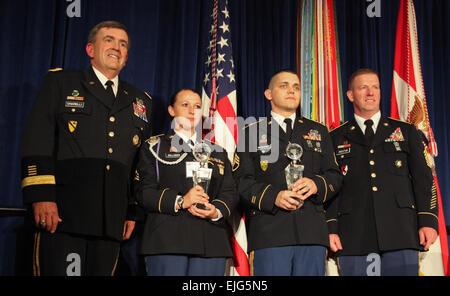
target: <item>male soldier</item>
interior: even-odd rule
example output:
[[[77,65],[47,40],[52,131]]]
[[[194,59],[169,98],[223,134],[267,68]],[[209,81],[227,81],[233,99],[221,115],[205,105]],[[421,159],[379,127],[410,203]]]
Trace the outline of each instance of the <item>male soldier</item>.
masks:
[[[86,51],[91,60],[91,67],[84,71],[51,71],[47,76],[32,108],[23,133],[22,152],[23,197],[26,204],[31,204],[37,230],[35,238],[34,271],[35,275],[110,275],[114,273],[119,251],[120,241],[129,238],[136,222],[130,220],[134,208],[129,188],[131,182],[136,152],[142,141],[151,135],[150,116],[151,102],[145,94],[117,77],[127,61],[130,44],[126,28],[118,22],[106,21],[95,26],[89,34]]]
[[[337,158],[344,177],[343,185],[339,197],[333,200],[327,211],[330,234],[331,251],[340,251],[338,260],[342,275],[418,275],[418,252],[421,244],[426,251],[437,238],[437,202],[431,171],[424,156],[424,147],[414,125],[384,117],[380,113],[380,86],[378,73],[370,69],[360,69],[350,77],[347,95],[354,107],[354,118],[331,132]]]
[[[298,76],[292,71],[283,70],[273,75],[268,88],[264,93],[271,105],[271,118],[258,121],[245,127],[239,143],[233,166],[240,196],[247,209],[246,217],[250,255],[254,275],[324,275],[326,250],[329,245],[329,237],[323,204],[332,198],[339,189],[342,178],[333,154],[331,139],[325,126],[298,115],[296,111],[300,103],[300,84]],[[300,157],[299,164],[304,166],[303,178],[297,179],[288,187],[285,170],[291,162],[286,153],[293,157]],[[302,149],[291,145],[292,151],[285,151],[289,144],[299,144]]]

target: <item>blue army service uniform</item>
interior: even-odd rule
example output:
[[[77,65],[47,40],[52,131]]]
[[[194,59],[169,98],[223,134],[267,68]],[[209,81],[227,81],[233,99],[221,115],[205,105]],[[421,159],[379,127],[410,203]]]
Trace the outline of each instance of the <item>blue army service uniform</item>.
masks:
[[[175,211],[176,196],[183,196],[194,186],[192,177],[186,177],[187,173],[186,162],[196,162],[189,146],[176,132],[170,135],[162,135],[153,137],[144,143],[139,154],[136,181],[136,198],[145,210],[146,218],[140,252],[146,256],[148,275],[211,275],[220,276],[225,274],[225,258],[233,257],[228,233],[226,221],[233,211],[238,201],[234,180],[231,171],[231,165],[223,148],[206,141],[213,151],[208,162],[208,167],[212,169],[212,175],[208,189],[209,202],[215,206],[221,213],[223,217],[216,221],[208,219],[202,219],[193,215],[187,209]]]
[[[335,233],[339,235],[343,248],[338,254],[341,262],[345,260],[345,256],[365,256],[371,253],[386,254],[391,251],[404,250],[420,250],[418,230],[425,226],[438,229],[438,212],[436,192],[430,167],[426,163],[424,146],[414,125],[388,118],[381,117],[371,144],[367,142],[360,128],[354,119],[342,125],[331,132],[335,150],[336,157],[344,177],[342,189],[337,198],[332,201],[327,211],[330,233]],[[407,252],[416,263],[412,274],[417,275],[418,254]],[[387,271],[396,274],[395,270]],[[383,275],[383,267],[380,274]]]
[[[233,167],[241,200],[246,209],[246,219],[249,251],[255,251],[250,254],[250,259],[254,259],[253,263],[254,275],[324,275],[325,257],[325,248],[329,246],[329,238],[324,209],[324,204],[331,199],[340,188],[342,178],[333,154],[331,139],[325,126],[306,118],[297,116],[294,122],[293,131],[290,138],[275,120],[263,119],[247,126],[243,129]],[[300,163],[305,166],[303,176],[312,179],[316,184],[318,191],[307,199],[302,207],[294,211],[287,211],[276,206],[275,201],[279,191],[288,190],[284,171],[291,161],[284,153],[289,142],[300,144],[304,150]],[[304,251],[301,247],[319,246],[319,255],[305,256],[309,261],[304,261],[299,264],[279,261],[275,258],[280,252],[289,251],[291,246],[300,247],[300,253]],[[274,261],[273,266],[268,269],[257,267],[263,261]],[[276,159],[271,161],[264,158],[272,152],[276,153]],[[258,263],[258,252],[263,255]],[[278,131],[278,136],[272,135],[272,131]],[[245,141],[243,148],[241,141]],[[276,146],[279,145],[277,154]]]
[[[122,238],[125,220],[135,215],[136,204],[133,200],[130,188],[134,175],[135,157],[142,141],[151,135],[150,119],[151,101],[148,95],[123,81],[119,81],[116,99],[108,94],[91,67],[84,71],[53,71],[49,72],[35,101],[31,110],[23,133],[22,148],[22,177],[23,198],[25,204],[44,201],[56,202],[62,222],[58,224],[56,235],[52,235],[44,231],[36,233],[36,246],[40,251],[35,253],[35,264],[41,266],[41,270],[35,269],[35,273],[66,275],[66,253],[80,253],[69,248],[54,245],[61,253],[59,259],[49,260],[46,245],[53,237],[70,235],[70,243],[65,244],[85,248],[82,243],[77,243],[79,237],[99,238],[107,244],[111,242],[117,245],[112,254],[107,253],[98,255],[100,262],[104,258],[108,262],[94,266],[81,266],[81,274],[112,274],[119,250],[118,246]]]

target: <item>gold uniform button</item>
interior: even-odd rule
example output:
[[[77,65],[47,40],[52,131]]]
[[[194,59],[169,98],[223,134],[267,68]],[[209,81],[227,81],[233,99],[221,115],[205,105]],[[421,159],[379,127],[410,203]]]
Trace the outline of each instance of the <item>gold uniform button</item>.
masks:
[[[373,166],[374,164],[375,166],[375,162],[372,160],[368,163]]]
[[[371,176],[372,178],[376,178],[376,173],[372,173]]]
[[[109,137],[114,137],[115,133],[112,131],[109,132]]]
[[[76,110],[77,109],[73,108],[72,107],[71,112],[75,112]]]
[[[111,148],[109,148],[108,151],[110,154],[113,153],[113,149]]]
[[[370,149],[370,154],[374,154],[374,149]]]
[[[372,190],[375,192],[379,191],[378,190],[378,188],[374,186],[373,188],[372,186]]]
[[[110,122],[115,122],[115,118],[116,117],[112,116],[109,118]]]
[[[110,169],[110,165],[106,165],[106,170],[109,171]]]

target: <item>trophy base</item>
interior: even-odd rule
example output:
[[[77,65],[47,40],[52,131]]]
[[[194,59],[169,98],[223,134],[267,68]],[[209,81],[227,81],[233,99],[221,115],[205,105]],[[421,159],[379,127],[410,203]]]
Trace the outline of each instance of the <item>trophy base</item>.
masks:
[[[205,205],[200,203],[196,203],[195,206],[200,209],[205,210],[209,210],[211,209],[205,206]]]
[[[297,207],[296,210],[301,209],[299,208],[303,207],[304,203],[304,199],[303,201],[302,199],[293,197],[294,199],[300,203]]]

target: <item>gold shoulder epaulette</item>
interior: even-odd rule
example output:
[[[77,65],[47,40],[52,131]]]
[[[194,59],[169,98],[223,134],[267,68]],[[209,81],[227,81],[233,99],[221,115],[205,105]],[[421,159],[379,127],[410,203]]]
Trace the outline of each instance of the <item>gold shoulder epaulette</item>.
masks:
[[[266,119],[261,119],[259,120],[258,120],[255,122],[249,124],[244,127],[244,129],[248,129],[247,128],[256,124]],[[269,123],[270,125],[270,122]]]
[[[391,117],[387,117],[390,119],[395,121],[404,123],[408,124],[412,124],[410,123],[409,122],[398,119],[393,118]]]
[[[321,125],[326,127],[326,125],[320,122],[309,118],[303,117],[300,119],[309,121],[320,124]]]
[[[154,143],[159,140],[157,139],[162,136],[164,136],[164,134],[161,134],[153,136],[146,140],[146,142],[150,143],[148,144]]]
[[[335,130],[344,126],[350,122],[348,121],[345,122],[337,127],[329,131],[331,132]]]
[[[56,72],[61,71],[64,69],[62,68],[54,68],[52,69],[47,70],[50,72]]]
[[[149,99],[152,100],[152,97],[146,92],[144,92]]]

